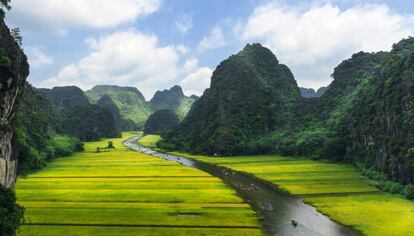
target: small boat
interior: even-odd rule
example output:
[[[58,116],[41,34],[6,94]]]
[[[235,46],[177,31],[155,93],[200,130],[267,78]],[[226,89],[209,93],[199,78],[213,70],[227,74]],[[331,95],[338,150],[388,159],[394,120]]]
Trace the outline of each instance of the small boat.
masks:
[[[291,223],[294,227],[297,227],[298,223],[295,219],[293,219],[292,218]]]
[[[271,204],[269,203],[265,203],[261,208],[264,210],[269,211],[273,211],[273,208]]]

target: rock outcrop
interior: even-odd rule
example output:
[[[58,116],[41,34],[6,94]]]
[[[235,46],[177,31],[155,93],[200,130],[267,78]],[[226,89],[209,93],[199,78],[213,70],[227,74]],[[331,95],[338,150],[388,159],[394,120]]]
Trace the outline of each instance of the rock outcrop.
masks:
[[[8,188],[12,188],[15,184],[17,173],[17,167],[18,161],[14,151],[13,142],[13,131],[11,122],[14,115],[25,84],[26,79],[29,73],[29,65],[27,61],[27,58],[18,44],[11,35],[9,29],[2,20],[0,23],[0,54],[1,58],[0,73],[0,184]]]

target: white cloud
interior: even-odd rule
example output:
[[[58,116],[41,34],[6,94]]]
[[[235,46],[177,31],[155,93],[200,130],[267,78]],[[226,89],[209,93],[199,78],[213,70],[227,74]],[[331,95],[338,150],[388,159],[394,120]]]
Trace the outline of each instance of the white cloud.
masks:
[[[219,26],[215,26],[211,31],[209,36],[205,36],[201,41],[198,47],[198,50],[202,52],[207,50],[209,49],[213,49],[225,46],[227,44],[226,43],[223,31],[221,27]]]
[[[84,41],[89,47],[90,53],[76,63],[70,64],[61,69],[56,75],[43,81],[38,85],[41,87],[48,87],[74,85],[86,90],[96,85],[103,84],[126,86],[135,86],[142,92],[147,99],[151,98],[156,90],[170,87],[176,84],[182,84],[186,94],[201,94],[209,85],[212,70],[206,67],[200,68],[197,59],[193,58],[188,59],[181,66],[180,62],[183,50],[189,50],[183,45],[171,45],[163,47],[158,44],[157,36],[144,34],[134,29],[130,29],[126,31],[119,31],[109,35],[98,38],[89,38]],[[185,78],[184,80],[180,81],[181,78]]]
[[[186,60],[183,67],[184,73],[187,72],[189,72],[195,70],[197,67],[198,69],[198,60],[195,58],[191,58],[187,60]]]
[[[30,47],[27,52],[29,59],[30,66],[33,68],[39,68],[45,65],[50,65],[54,63],[54,59],[44,53],[42,50],[36,47]]]
[[[315,88],[328,84],[331,80],[330,75],[336,65],[353,54],[361,50],[370,52],[390,49],[393,43],[397,42],[403,38],[413,34],[414,25],[413,17],[392,12],[387,5],[359,5],[343,10],[329,3],[321,5],[310,4],[306,9],[272,2],[257,7],[242,29],[238,28],[237,31],[242,33],[242,38],[246,41],[258,41],[263,43],[275,52],[279,60],[290,67],[301,85]]]
[[[160,6],[161,0],[68,0],[38,0],[34,1],[24,0],[13,0],[11,3],[12,9],[8,16],[14,24],[24,28],[25,31],[50,31],[64,35],[70,29],[76,27],[101,28],[113,27],[123,23],[135,21],[138,18],[154,13]]]
[[[153,95],[154,91],[160,88],[167,87],[174,83],[179,73],[178,65],[179,57],[179,53],[174,46],[170,46],[162,47],[158,45],[158,40],[156,36],[144,34],[134,29],[125,31],[121,31],[96,39],[89,39],[90,53],[77,63],[64,67],[57,75],[45,80],[39,84],[43,87],[51,87],[59,85],[75,85],[84,89],[88,89],[97,84],[111,84],[125,86],[135,86],[140,89],[147,98]]]
[[[213,71],[213,70],[208,67],[202,67],[189,74],[179,83],[186,92],[186,94],[190,94],[201,95],[205,89],[209,87],[210,86],[210,82]]]
[[[185,15],[181,15],[176,19],[175,24],[175,26],[176,30],[182,34],[186,34],[191,28],[192,30],[193,24],[193,20],[191,15],[189,15],[183,14]]]

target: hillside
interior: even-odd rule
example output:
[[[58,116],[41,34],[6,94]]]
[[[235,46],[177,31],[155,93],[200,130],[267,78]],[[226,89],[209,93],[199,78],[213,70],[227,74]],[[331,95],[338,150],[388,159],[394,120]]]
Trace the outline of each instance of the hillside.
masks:
[[[27,83],[24,89],[24,95],[22,98],[13,123],[15,135],[15,139],[16,153],[19,158],[19,174],[24,175],[34,170],[40,169],[45,166],[47,162],[52,160],[59,156],[66,156],[82,149],[82,145],[78,138],[72,137],[66,134],[62,126],[64,122],[62,118],[51,101],[41,92]]]
[[[52,103],[52,107],[44,109],[47,114],[41,114],[44,116],[49,114],[49,118],[45,118],[41,121],[49,120],[49,126],[52,126],[54,120],[57,128],[53,130],[76,137],[82,141],[95,141],[105,137],[118,137],[120,134],[115,123],[115,118],[110,109],[104,108],[94,104],[90,104],[89,100],[81,89],[75,86],[66,86],[64,87],[55,87],[51,89],[38,89],[30,88],[33,92],[23,99],[30,100],[34,96],[41,97],[39,92]],[[23,107],[22,109],[27,109],[32,113],[38,111],[35,109],[27,108]],[[39,101],[33,100],[33,105],[38,106]],[[47,133],[42,134],[46,135]]]
[[[176,112],[180,119],[184,119],[190,109],[192,105],[199,97],[193,95],[189,97],[185,96],[180,86],[176,85],[169,89],[170,90],[157,91],[152,98],[149,103],[150,106],[153,111],[156,111],[164,109],[172,110]]]
[[[75,86],[66,86],[64,87],[55,87],[51,89],[40,89],[40,91],[44,93],[53,103],[58,111],[62,110],[63,109],[69,109],[75,107],[73,106],[81,105],[85,105],[89,104],[89,100],[81,89]]]
[[[315,158],[325,158],[362,164],[366,168],[385,173],[386,177],[404,184],[414,183],[414,161],[414,132],[412,125],[414,121],[414,107],[413,100],[414,83],[410,80],[414,73],[414,38],[409,38],[396,44],[391,52],[367,53],[361,52],[354,54],[351,58],[344,61],[334,69],[333,80],[322,97],[311,100],[299,97],[299,90],[290,72],[286,66],[279,64],[271,52],[259,45],[248,45],[244,50],[221,63],[214,72],[210,87],[194,105],[186,119],[172,132],[164,136],[165,141],[160,144],[168,148],[177,148],[188,152],[227,155],[271,152],[289,155],[303,155]]]
[[[280,64],[271,51],[259,44],[247,45],[240,53],[239,53],[222,62],[213,73],[210,89],[206,90],[203,95],[192,107],[188,115],[175,131],[166,138],[172,146],[183,147],[189,151],[204,152],[225,155],[244,152],[249,146],[249,140],[264,133],[276,130],[289,125],[289,120],[293,119],[293,112],[296,102],[300,97],[299,90],[291,72],[285,65]]]
[[[105,85],[99,85],[94,87],[90,90],[86,92],[86,94],[90,101],[95,104],[105,95],[107,95],[111,99],[118,109],[121,116],[121,122],[116,125],[122,128],[122,130],[130,130],[142,128],[145,122],[151,113],[151,109],[146,102],[144,97],[138,89],[133,87],[124,87]]]
[[[166,109],[162,109],[164,110],[159,110],[150,115],[150,116],[145,124],[144,129],[144,134],[160,134],[169,130],[175,127],[179,124],[179,119],[174,111]]]

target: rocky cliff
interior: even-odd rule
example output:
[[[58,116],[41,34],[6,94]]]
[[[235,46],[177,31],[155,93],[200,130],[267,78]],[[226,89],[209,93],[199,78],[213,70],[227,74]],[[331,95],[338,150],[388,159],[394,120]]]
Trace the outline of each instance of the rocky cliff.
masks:
[[[2,19],[0,23],[0,54],[1,58],[0,73],[0,184],[8,188],[12,188],[16,180],[17,172],[17,157],[15,154],[12,141],[13,137],[11,122],[14,115],[25,84],[26,79],[29,73],[29,65],[27,61],[27,58],[24,53],[11,35],[9,29]]]

